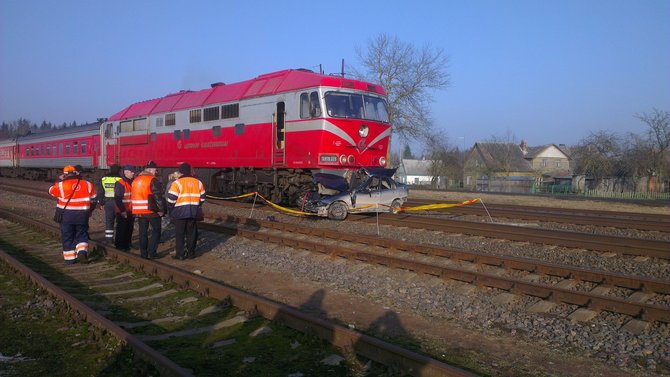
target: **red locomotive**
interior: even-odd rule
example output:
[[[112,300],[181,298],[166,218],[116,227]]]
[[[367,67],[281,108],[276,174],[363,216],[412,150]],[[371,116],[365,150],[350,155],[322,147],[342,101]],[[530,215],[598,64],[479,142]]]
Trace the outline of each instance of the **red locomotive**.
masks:
[[[0,173],[7,175],[53,178],[57,169],[68,164],[79,164],[86,168],[103,170],[116,163],[142,165],[152,159],[166,173],[183,162],[190,162],[211,192],[234,194],[257,191],[275,201],[292,201],[311,184],[313,173],[322,172],[340,174],[351,169],[386,166],[391,132],[384,89],[378,85],[346,78],[319,74],[306,70],[285,70],[259,76],[254,79],[232,84],[215,83],[208,89],[197,91],[182,91],[159,98],[135,103],[113,115],[103,123],[24,137],[11,141],[0,142]]]

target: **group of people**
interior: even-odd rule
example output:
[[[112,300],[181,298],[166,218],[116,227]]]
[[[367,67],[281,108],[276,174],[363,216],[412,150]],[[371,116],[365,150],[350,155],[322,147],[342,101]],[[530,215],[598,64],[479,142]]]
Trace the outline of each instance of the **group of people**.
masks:
[[[194,257],[198,236],[197,222],[204,219],[202,208],[205,198],[204,184],[194,176],[191,164],[183,163],[171,175],[165,191],[158,177],[158,167],[153,161],[149,161],[142,172],[135,176],[136,167],[132,165],[112,165],[107,173],[100,181],[97,188],[81,176],[82,167],[66,166],[58,182],[50,188],[49,193],[58,199],[57,210],[62,212],[61,233],[65,263],[88,262],[89,218],[98,204],[105,209],[105,242],[123,251],[130,251],[135,219],[138,224],[140,257],[147,259],[156,259],[162,228],[162,218],[168,215],[175,228],[175,259],[182,260]]]

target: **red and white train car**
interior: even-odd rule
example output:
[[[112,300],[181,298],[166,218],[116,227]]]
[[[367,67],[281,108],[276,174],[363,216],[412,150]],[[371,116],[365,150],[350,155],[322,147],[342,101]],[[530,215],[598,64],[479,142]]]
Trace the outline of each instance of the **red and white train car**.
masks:
[[[201,91],[185,91],[134,104],[111,116],[104,126],[103,159],[108,166],[113,163],[142,165],[151,158],[160,167],[175,167],[186,161],[198,169],[198,176],[205,179],[210,191],[236,193],[257,190],[277,201],[295,198],[311,180],[312,173],[337,171],[341,174],[347,169],[386,166],[391,133],[384,90],[378,85],[336,76],[321,75],[307,70],[285,70],[259,76],[254,79],[227,85],[220,83]]]
[[[0,141],[0,171],[3,176],[21,177],[29,179],[56,179],[62,172],[63,165],[79,165],[91,171],[97,169],[99,165],[100,145],[100,122],[77,127],[65,128],[42,133],[31,134],[13,139]]]

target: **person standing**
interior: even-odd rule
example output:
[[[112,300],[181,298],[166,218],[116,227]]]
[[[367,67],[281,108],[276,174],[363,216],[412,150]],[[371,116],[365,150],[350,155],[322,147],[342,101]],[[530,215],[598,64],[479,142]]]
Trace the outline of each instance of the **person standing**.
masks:
[[[174,223],[175,227],[175,237],[176,245],[174,258],[179,260],[195,258],[195,250],[197,242],[198,234],[197,222],[203,219],[203,212],[201,207],[205,200],[205,192],[203,183],[193,176],[192,167],[187,163],[182,163],[179,167],[179,172],[182,176],[174,181],[170,187],[167,197],[168,208],[170,209],[170,216]]]
[[[146,166],[143,172],[138,175],[132,182],[131,188],[132,210],[132,215],[138,219],[139,231],[140,254],[142,258],[149,259],[153,259],[157,257],[156,251],[160,239],[161,229],[161,218],[165,213],[165,205],[163,199],[163,189],[160,181],[156,177],[157,171],[157,166],[153,161],[149,161]],[[148,231],[149,226],[151,226],[151,235],[149,238]]]
[[[134,218],[132,212],[132,184],[135,173],[135,166],[131,165],[125,165],[123,169],[123,177],[115,183],[114,192],[115,211],[117,219],[117,223],[115,245],[116,248],[123,251],[130,251],[134,222]]]
[[[104,207],[105,229],[105,243],[111,244],[114,239],[115,217],[116,216],[115,209],[114,191],[116,182],[121,179],[120,174],[120,166],[115,164],[110,166],[108,173],[100,180],[96,188],[98,196],[97,200],[98,204]]]
[[[61,181],[50,187],[49,193],[58,199],[57,208],[61,209],[63,214],[60,226],[65,264],[73,264],[79,261],[88,263],[89,218],[96,204],[96,192],[93,184],[81,178],[75,167],[69,165],[64,167]]]

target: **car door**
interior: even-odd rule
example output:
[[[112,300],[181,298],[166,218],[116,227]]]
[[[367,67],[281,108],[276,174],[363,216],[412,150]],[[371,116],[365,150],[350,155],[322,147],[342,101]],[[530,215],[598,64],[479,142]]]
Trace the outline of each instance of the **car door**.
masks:
[[[355,191],[355,200],[354,211],[359,212],[376,212],[381,199],[381,191],[380,177],[370,177]]]

